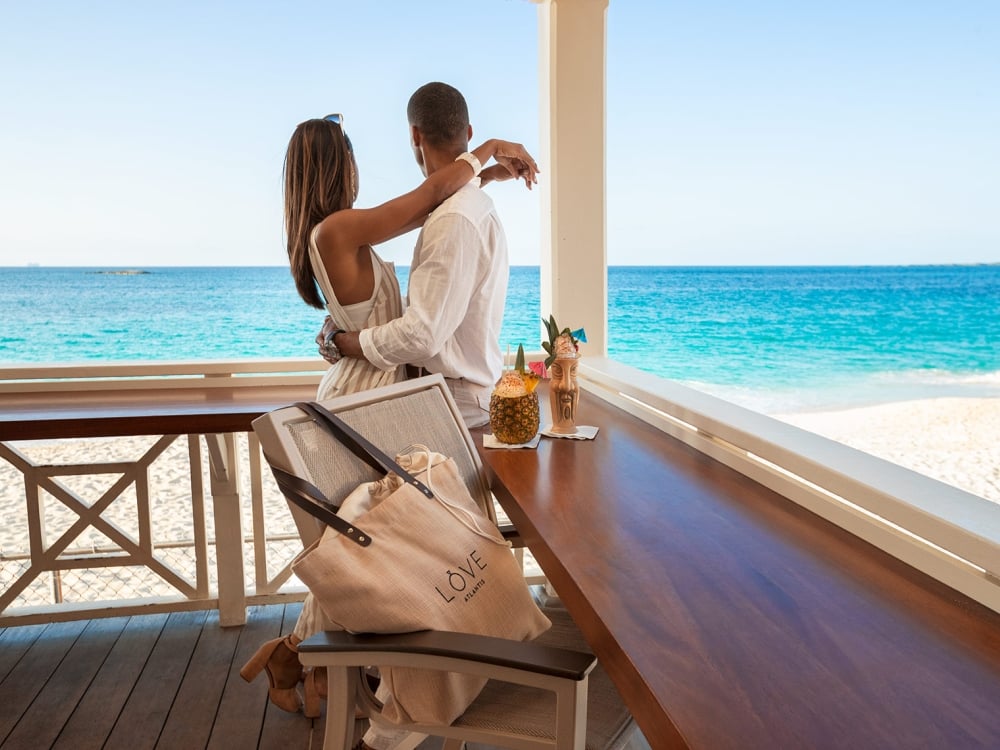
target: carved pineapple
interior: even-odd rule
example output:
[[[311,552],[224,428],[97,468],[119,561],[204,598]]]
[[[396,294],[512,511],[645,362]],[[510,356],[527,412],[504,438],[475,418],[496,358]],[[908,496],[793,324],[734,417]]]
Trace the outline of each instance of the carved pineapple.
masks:
[[[505,371],[496,385],[491,395],[489,411],[491,428],[496,439],[501,442],[509,444],[520,444],[530,441],[539,430],[539,405],[537,395],[534,391],[539,379],[536,375],[525,370],[523,346],[519,346],[514,370]]]

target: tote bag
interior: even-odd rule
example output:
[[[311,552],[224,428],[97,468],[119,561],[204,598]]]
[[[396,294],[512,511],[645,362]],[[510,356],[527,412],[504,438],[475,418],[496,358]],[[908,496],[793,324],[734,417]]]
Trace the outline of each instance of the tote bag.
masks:
[[[317,488],[278,469],[274,473],[287,497],[328,524],[320,540],[302,552],[292,563],[293,572],[307,585],[330,620],[345,631],[361,633],[402,633],[428,629],[478,634],[516,640],[534,639],[551,625],[536,604],[506,540],[475,503],[453,460],[419,445],[392,460],[336,416],[317,404],[298,404],[330,434],[385,476],[380,480],[360,485],[331,512]],[[388,694],[381,715],[392,722],[449,724],[461,715],[485,685],[485,677],[393,666],[379,671]]]

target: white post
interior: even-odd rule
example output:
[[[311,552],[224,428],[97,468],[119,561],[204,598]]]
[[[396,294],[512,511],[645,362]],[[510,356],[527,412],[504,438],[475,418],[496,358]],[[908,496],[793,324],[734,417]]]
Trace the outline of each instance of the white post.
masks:
[[[232,433],[205,435],[210,463],[210,477],[215,523],[219,610],[219,622],[221,626],[243,625],[246,621],[246,587],[244,578],[242,514],[239,490],[239,465],[235,437]]]
[[[606,102],[606,25],[608,0],[544,0],[539,5],[539,66],[542,188],[541,315],[553,314],[559,326],[585,327],[588,340],[583,356],[607,356],[607,303],[605,106]]]

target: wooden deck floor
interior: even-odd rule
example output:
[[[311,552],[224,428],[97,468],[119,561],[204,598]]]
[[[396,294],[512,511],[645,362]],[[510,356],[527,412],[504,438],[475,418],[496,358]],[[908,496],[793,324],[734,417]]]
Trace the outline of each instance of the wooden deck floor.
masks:
[[[77,621],[0,629],[0,748],[7,750],[58,748],[62,750],[116,749],[139,750],[157,748],[165,750],[256,748],[322,748],[323,719],[312,721],[299,714],[288,714],[267,704],[265,677],[249,685],[239,677],[239,669],[263,641],[291,630],[302,604],[252,607],[245,627],[219,628],[217,610]]]
[[[301,714],[289,714],[268,704],[266,678],[262,676],[250,685],[240,678],[239,669],[263,642],[291,630],[301,609],[301,603],[249,607],[247,625],[220,629],[217,610],[111,618],[0,628],[0,750],[199,750],[300,750],[322,750],[324,719],[309,720]],[[625,750],[650,750],[647,742],[637,730]],[[438,750],[442,740],[429,737],[417,750]]]

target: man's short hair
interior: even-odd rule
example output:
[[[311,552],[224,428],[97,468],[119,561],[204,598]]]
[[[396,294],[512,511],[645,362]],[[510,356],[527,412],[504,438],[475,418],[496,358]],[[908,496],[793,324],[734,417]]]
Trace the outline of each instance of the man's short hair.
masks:
[[[462,94],[452,86],[439,82],[431,82],[420,87],[412,95],[407,106],[408,124],[416,126],[422,135],[432,146],[439,147],[451,145],[456,143],[465,144],[468,138],[469,116],[466,102]]]

